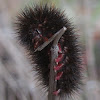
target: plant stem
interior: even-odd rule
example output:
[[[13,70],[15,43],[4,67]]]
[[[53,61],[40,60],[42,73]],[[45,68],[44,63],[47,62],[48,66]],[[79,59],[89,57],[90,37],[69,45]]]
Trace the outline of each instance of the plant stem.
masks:
[[[64,27],[56,33],[58,33],[58,34],[55,38],[55,39],[51,48],[51,57],[50,70],[50,74],[49,78],[50,76],[49,81],[49,87],[48,100],[55,100],[55,95],[53,95],[53,92],[56,91],[56,87],[57,81],[55,81],[55,77],[57,73],[57,72],[54,71],[55,61],[55,60],[58,56],[58,50],[59,50],[58,46],[58,42],[62,35],[63,35],[67,28],[65,27]]]

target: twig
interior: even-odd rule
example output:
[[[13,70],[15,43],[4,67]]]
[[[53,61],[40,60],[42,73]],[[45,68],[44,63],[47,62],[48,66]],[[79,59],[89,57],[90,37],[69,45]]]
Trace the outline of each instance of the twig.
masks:
[[[42,50],[49,44],[53,41],[54,41],[52,46],[51,49],[51,58],[50,69],[50,73],[49,77],[50,75],[49,82],[49,87],[48,100],[55,100],[55,96],[53,94],[54,91],[56,91],[56,81],[55,80],[56,72],[54,72],[54,68],[55,64],[54,60],[58,57],[58,50],[59,50],[58,46],[58,42],[61,37],[67,29],[68,28],[64,27],[61,29],[56,33],[47,41],[37,48],[34,52],[41,51]]]
[[[34,52],[41,51],[43,49],[49,44],[59,35],[64,31],[65,27],[64,27],[61,29],[56,33],[46,42],[45,42],[34,51]]]
[[[57,84],[55,80],[56,72],[54,71],[55,61],[54,63],[55,60],[58,56],[58,50],[59,50],[58,46],[58,42],[62,35],[63,35],[67,28],[65,27],[63,27],[59,32],[58,30],[56,37],[53,39],[55,39],[51,48],[51,58],[50,71],[49,85],[49,87],[48,100],[55,100],[55,95],[53,95],[53,92],[56,91],[56,84]]]

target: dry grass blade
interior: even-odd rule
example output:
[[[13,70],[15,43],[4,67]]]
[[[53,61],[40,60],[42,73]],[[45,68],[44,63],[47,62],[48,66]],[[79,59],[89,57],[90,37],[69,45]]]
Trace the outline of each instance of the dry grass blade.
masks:
[[[0,33],[0,100],[33,100],[33,94],[31,90],[30,91],[30,86],[31,82],[32,82],[30,73],[28,72],[30,71],[29,64],[28,64],[26,59],[25,58],[25,57],[21,51],[20,47],[16,44],[15,43],[13,40],[14,39],[8,39],[10,38],[4,35],[5,34]]]

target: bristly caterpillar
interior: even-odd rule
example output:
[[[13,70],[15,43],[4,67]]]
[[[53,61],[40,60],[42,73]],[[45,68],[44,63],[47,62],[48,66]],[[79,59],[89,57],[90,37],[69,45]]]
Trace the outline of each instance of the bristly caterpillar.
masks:
[[[59,55],[57,59],[55,59],[56,65],[53,69],[57,70],[57,75],[55,79],[57,80],[57,90],[59,90],[54,93],[56,94],[57,92],[59,96],[65,95],[69,96],[70,95],[78,90],[81,84],[81,63],[82,65],[81,56],[81,52],[79,44],[77,38],[78,38],[75,34],[73,25],[70,22],[66,17],[63,12],[56,8],[51,6],[48,6],[47,4],[45,5],[39,5],[32,7],[27,7],[18,15],[16,24],[17,26],[17,31],[19,39],[21,42],[26,48],[32,57],[31,60],[32,61],[38,65],[33,68],[34,69],[38,72],[38,75],[42,81],[42,83],[44,87],[48,87],[49,83],[49,74],[50,70],[49,66],[50,62],[50,50],[52,43],[51,43],[45,48],[41,51],[34,52],[37,48],[38,47],[45,42],[51,37],[64,26],[67,28],[67,29],[64,34],[60,39],[58,44],[59,48]]]

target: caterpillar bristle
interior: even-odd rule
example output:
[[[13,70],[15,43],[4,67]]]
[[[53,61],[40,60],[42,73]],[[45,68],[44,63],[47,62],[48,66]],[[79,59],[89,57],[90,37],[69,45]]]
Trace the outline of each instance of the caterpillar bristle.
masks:
[[[68,96],[72,94],[76,91],[78,91],[79,88],[81,84],[81,65],[82,63],[81,58],[81,54],[80,45],[78,44],[78,40],[76,35],[74,31],[74,27],[73,26],[69,20],[64,14],[64,12],[54,7],[52,9],[52,5],[51,7],[46,4],[47,5],[41,6],[43,5],[39,5],[32,7],[26,7],[25,10],[22,11],[20,15],[18,15],[16,24],[17,26],[17,31],[19,39],[21,42],[26,48],[31,55],[32,56],[31,61],[36,61],[34,62],[38,65],[33,68],[34,69],[35,69],[40,77],[42,81],[43,86],[44,86],[48,87],[49,83],[49,75],[50,67],[49,69],[50,59],[50,53],[51,43],[45,48],[41,51],[35,52],[34,54],[34,50],[49,39],[51,37],[64,26],[67,28],[67,29],[64,34],[59,41],[59,58],[55,60],[58,65],[54,68],[57,69],[59,75],[60,72],[61,76],[56,77],[57,79],[57,90],[61,89],[58,95],[63,96],[61,95],[66,95]]]

